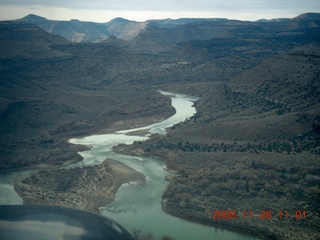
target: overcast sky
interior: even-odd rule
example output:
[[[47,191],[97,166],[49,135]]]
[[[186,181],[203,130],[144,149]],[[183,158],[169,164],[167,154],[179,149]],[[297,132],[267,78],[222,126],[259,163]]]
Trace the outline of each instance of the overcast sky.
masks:
[[[9,20],[21,18],[31,13],[55,20],[64,20],[77,19],[85,21],[103,22],[107,22],[116,17],[121,17],[132,20],[141,21],[149,19],[159,19],[170,18],[174,19],[184,17],[218,18],[216,17],[244,20],[256,20],[264,18],[268,19],[286,17],[294,17],[302,13],[309,12],[320,12],[320,0],[0,0],[0,20]]]

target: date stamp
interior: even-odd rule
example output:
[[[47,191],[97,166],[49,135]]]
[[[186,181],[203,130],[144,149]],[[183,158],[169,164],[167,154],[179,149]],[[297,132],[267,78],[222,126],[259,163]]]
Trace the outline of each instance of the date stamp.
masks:
[[[307,218],[307,212],[304,210],[298,210],[294,211],[282,210],[277,211],[267,210],[261,210],[255,213],[251,210],[245,210],[241,212],[237,212],[236,210],[213,210],[212,213],[212,219],[215,220],[234,220],[238,218],[247,219],[272,220],[270,219],[275,218],[276,218],[280,220],[283,219],[290,219],[303,220]]]

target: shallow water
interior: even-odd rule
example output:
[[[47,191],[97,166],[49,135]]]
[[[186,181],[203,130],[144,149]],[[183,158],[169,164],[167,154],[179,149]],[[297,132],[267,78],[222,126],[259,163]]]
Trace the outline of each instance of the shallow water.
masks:
[[[29,174],[36,171],[19,171],[17,172],[13,172],[2,174],[0,176],[0,205],[19,205],[23,204],[23,201],[21,197],[14,191],[13,180],[15,177],[24,175]]]

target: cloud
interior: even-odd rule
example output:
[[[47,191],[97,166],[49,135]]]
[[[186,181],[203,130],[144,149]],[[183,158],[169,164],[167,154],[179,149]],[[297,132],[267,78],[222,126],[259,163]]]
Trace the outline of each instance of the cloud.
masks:
[[[9,5],[30,6],[55,7],[60,8],[83,9],[103,9],[108,10],[131,11],[204,11],[213,10],[254,9],[301,9],[308,7],[309,9],[313,8],[319,11],[320,6],[320,2],[315,0],[236,0],[180,0],[89,0],[72,0],[67,1],[63,0],[49,0],[51,1],[43,0],[0,0],[0,4]]]
[[[135,0],[68,0],[4,0],[0,0],[0,18],[3,20],[20,18],[30,13],[38,14],[50,19],[68,20],[72,18],[76,18],[82,20],[104,22],[108,21],[114,17],[122,17],[140,21],[152,18],[169,18],[192,17],[223,17],[232,19],[249,20],[255,20],[263,18],[293,17],[305,12],[320,12],[320,1],[312,0],[216,0]]]

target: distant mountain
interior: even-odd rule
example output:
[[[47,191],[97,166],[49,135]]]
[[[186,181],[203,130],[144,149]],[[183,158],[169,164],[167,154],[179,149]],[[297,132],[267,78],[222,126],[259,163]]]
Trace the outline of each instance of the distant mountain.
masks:
[[[250,33],[258,31],[263,32],[277,32],[296,31],[308,27],[319,27],[320,23],[319,13],[306,13],[291,19],[282,18],[267,20],[264,19],[254,22],[230,20],[222,18],[186,18],[176,19],[148,20],[144,22],[138,22],[129,20],[122,18],[116,18],[106,23],[83,22],[78,20],[62,21],[49,20],[45,18],[32,14],[16,21],[36,24],[42,29],[50,33],[60,35],[69,40],[75,42],[100,42],[105,40],[112,35],[118,38],[125,40],[132,41],[132,46],[138,49],[141,45],[147,51],[161,51],[170,48],[179,42],[194,40],[215,38],[228,36],[233,37],[238,33]]]
[[[60,35],[69,40],[75,42],[99,42],[105,40],[112,35],[123,40],[131,40],[140,34],[139,33],[147,27],[173,28],[179,25],[200,21],[211,21],[222,20],[220,19],[210,19],[188,18],[183,18],[175,20],[171,19],[155,20],[149,20],[142,22],[133,21],[122,18],[116,18],[106,23],[83,22],[75,19],[68,21],[63,21],[49,20],[43,17],[32,14],[29,14],[23,18],[15,21],[37,24],[42,29],[50,33]]]
[[[306,13],[302,14],[298,16],[293,18],[294,19],[301,19],[299,20],[303,19],[307,19],[310,20],[319,18],[320,13]],[[260,19],[255,22],[279,22],[288,21],[291,19],[289,18],[278,18],[274,19]]]
[[[297,19],[312,20],[319,19],[320,17],[320,13],[310,12],[309,13],[305,13],[298,16],[292,19],[296,19],[297,21]]]
[[[121,48],[128,47],[128,42],[119,38],[118,38],[113,35],[112,34],[109,38],[101,42],[102,43],[116,47]]]
[[[108,32],[119,38],[126,40],[131,40],[133,39],[141,33],[144,29],[149,28],[157,27],[158,28],[173,28],[179,25],[181,25],[194,22],[203,21],[213,21],[222,20],[220,19],[211,19],[189,18],[183,18],[175,20],[171,19],[155,20],[148,20],[144,22],[140,22],[132,21],[121,18],[116,18],[105,24],[107,28]]]
[[[226,21],[229,19],[223,18],[187,18],[173,19],[167,18],[169,19],[157,20],[148,20],[148,27],[154,27],[171,28],[181,25],[196,22],[213,22]]]
[[[291,19],[289,18],[278,18],[276,19],[269,19],[271,20],[267,19],[260,19],[255,22],[278,22],[287,21]]]
[[[21,19],[15,21],[18,22],[25,22],[35,24],[44,30],[50,33],[62,36],[67,39],[74,42],[98,42],[102,40],[107,39],[111,34],[107,30],[104,24],[99,23],[87,22],[83,22],[75,19],[68,21],[61,21],[49,20],[45,18],[32,14],[31,14]]]
[[[130,40],[137,36],[147,25],[149,23],[145,22],[140,22],[132,21],[121,18],[116,18],[107,23],[105,23],[105,26],[108,32],[113,35],[119,38],[126,40]]]
[[[20,19],[20,21],[29,22],[38,22],[45,21],[49,21],[49,20],[43,17],[33,14],[30,14],[24,17],[25,18]]]
[[[251,37],[255,38],[266,37],[274,37],[276,34],[288,37],[296,37],[299,35],[308,34],[312,37],[319,36],[320,28],[320,14],[318,13],[313,14],[307,13],[294,18],[280,21],[254,22],[232,20],[220,19],[216,20],[202,19],[193,22],[177,25],[171,28],[166,28],[153,25],[149,25],[135,38],[130,43],[132,46],[145,52],[157,52],[166,51],[173,48],[177,43],[201,40],[206,40],[223,38],[234,39],[241,37]]]

